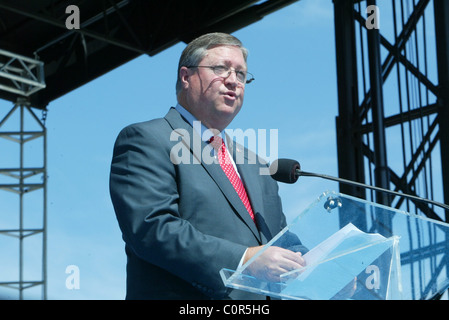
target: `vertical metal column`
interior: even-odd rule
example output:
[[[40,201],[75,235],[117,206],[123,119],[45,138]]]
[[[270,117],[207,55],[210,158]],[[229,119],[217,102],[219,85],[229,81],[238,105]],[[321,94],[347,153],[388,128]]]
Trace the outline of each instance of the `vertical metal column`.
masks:
[[[440,146],[442,169],[444,199],[445,203],[449,203],[449,2],[446,0],[435,0],[434,5],[435,25],[437,56],[437,63],[439,84],[438,89],[439,93],[438,98],[438,112],[440,136]],[[445,216],[445,221],[449,223],[449,212],[446,211]]]
[[[389,170],[387,162],[387,154],[385,133],[384,116],[383,89],[383,84],[380,45],[380,36],[378,28],[373,28],[367,31],[368,57],[371,100],[372,126],[372,130],[374,145],[374,178],[376,186],[386,189],[390,189],[389,182]],[[385,236],[391,236],[392,228],[392,217],[388,218],[381,213],[375,212],[378,220],[383,220],[378,224],[382,226],[382,230],[376,230]],[[388,206],[391,204],[388,194],[381,192],[376,192],[376,202]],[[376,0],[367,0],[367,6],[376,6]]]
[[[336,59],[339,115],[336,119],[337,137],[337,146],[339,177],[359,182],[364,182],[364,167],[361,135],[359,130],[361,122],[359,115],[357,64],[354,22],[353,0],[334,0],[335,33],[336,49]],[[366,198],[365,191],[361,188],[356,187],[344,184],[340,184],[339,188],[342,193],[352,195],[363,199]],[[357,225],[364,230],[365,221],[357,221]],[[340,221],[341,225],[346,225],[347,221]]]
[[[19,145],[18,163],[18,167],[10,167],[0,168],[0,191],[4,191],[18,195],[18,212],[14,214],[14,206],[11,201],[0,206],[0,237],[8,236],[17,240],[18,251],[17,262],[17,280],[12,269],[0,273],[0,287],[18,290],[18,299],[25,299],[24,290],[41,286],[41,298],[46,300],[47,294],[46,237],[47,213],[46,152],[47,144],[45,122],[37,117],[27,101],[20,99],[0,122],[0,137]],[[4,152],[0,152],[0,163],[5,163],[7,158],[15,160],[16,156],[14,146],[8,145],[0,148]],[[13,267],[15,256],[10,256],[3,250],[2,254],[3,266]],[[26,149],[30,142],[40,138],[42,142],[42,150],[37,150],[33,148]],[[42,190],[42,199],[33,198],[33,202],[27,203],[26,199],[33,191]],[[18,123],[17,128],[10,130],[1,130],[17,119],[18,112]],[[42,160],[34,156],[30,157],[27,151],[42,153]],[[2,291],[0,294],[6,298],[16,298]],[[38,249],[43,249],[39,258],[34,255]],[[35,299],[39,296],[34,292],[28,297]],[[38,129],[27,129],[29,124]]]
[[[387,163],[387,157],[385,132],[384,117],[383,92],[383,88],[382,69],[380,51],[380,37],[379,30],[375,28],[367,31],[368,43],[368,49],[371,95],[371,108],[373,123],[374,157],[375,170],[374,168],[376,186],[387,189],[389,189],[389,171]],[[376,193],[376,201],[381,204],[390,205],[389,198],[387,194],[380,192]],[[376,5],[376,0],[368,0],[367,2],[368,6]]]
[[[439,85],[438,89],[439,93],[438,100],[438,115],[440,135],[440,147],[442,167],[443,191],[443,195],[445,203],[449,203],[449,2],[446,0],[435,0],[434,6],[436,41],[437,55],[437,62]],[[445,209],[445,221],[449,223],[449,211]],[[446,265],[446,275],[449,275],[449,261]],[[447,236],[445,241],[449,241],[449,236]]]

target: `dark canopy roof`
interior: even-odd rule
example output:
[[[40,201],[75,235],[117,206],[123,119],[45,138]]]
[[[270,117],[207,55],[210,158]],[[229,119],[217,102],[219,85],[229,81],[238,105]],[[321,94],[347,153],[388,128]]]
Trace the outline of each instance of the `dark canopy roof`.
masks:
[[[143,54],[152,56],[181,41],[186,42],[203,33],[212,31],[233,32],[261,19],[266,15],[298,0],[272,0],[262,1],[240,0],[228,0],[223,2],[200,0],[12,0],[0,0],[0,49],[42,61],[46,87],[28,96],[32,106],[44,110],[48,103],[94,79]],[[67,18],[71,23],[74,11],[65,11],[70,4],[79,7],[80,29],[67,29],[66,24]],[[0,90],[0,98],[14,102],[21,94]],[[8,61],[0,56],[0,70]]]

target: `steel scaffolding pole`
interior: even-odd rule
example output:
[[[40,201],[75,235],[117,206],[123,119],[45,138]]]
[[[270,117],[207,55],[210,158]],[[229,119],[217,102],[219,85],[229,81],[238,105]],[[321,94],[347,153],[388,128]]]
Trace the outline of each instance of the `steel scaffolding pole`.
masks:
[[[438,113],[440,136],[440,145],[441,161],[443,165],[442,171],[443,187],[444,201],[449,204],[449,2],[445,0],[435,0],[434,8],[437,55],[438,76],[439,84],[438,88],[439,92],[437,102],[439,106]],[[449,210],[445,210],[445,221],[449,223]],[[446,269],[446,274],[449,278],[449,266]],[[449,236],[448,234],[445,241],[449,242]]]
[[[437,55],[438,77],[439,82],[438,91],[438,113],[440,136],[440,143],[441,161],[443,164],[442,171],[444,195],[444,199],[445,203],[449,203],[449,2],[445,0],[435,0],[434,7]],[[449,221],[449,212],[446,211],[444,220]]]
[[[374,171],[375,181],[375,185],[382,188],[389,189],[389,173],[387,159],[387,154],[385,133],[384,118],[383,86],[380,45],[380,38],[379,29],[373,28],[367,31],[367,35],[370,79],[371,97],[371,103],[373,131],[374,149],[374,163],[375,167]],[[376,199],[378,203],[386,205],[390,204],[389,196],[384,193],[378,192],[376,195]],[[367,0],[367,6],[376,6],[376,0]]]
[[[364,167],[361,135],[357,129],[361,123],[358,110],[359,103],[358,98],[358,87],[357,62],[354,23],[354,13],[352,1],[344,0],[334,0],[336,59],[339,115],[336,119],[337,137],[337,148],[339,176],[342,178],[359,182],[364,182]],[[363,199],[366,198],[364,189],[345,184],[340,184],[339,189],[343,193],[355,196]],[[364,230],[366,229],[366,221],[357,221],[357,226]],[[347,221],[339,221],[342,226],[346,225]],[[340,165],[345,163],[350,165]]]
[[[3,248],[2,268],[7,268],[0,273],[0,287],[17,290],[19,299],[26,299],[25,290],[41,286],[41,299],[47,299],[47,234],[46,230],[47,222],[47,161],[46,157],[47,147],[45,120],[39,119],[25,100],[20,99],[0,122],[0,138],[10,143],[8,146],[5,142],[1,147],[0,163],[6,167],[0,168],[0,190],[2,194],[9,193],[8,199],[4,198],[3,204],[0,208],[0,235],[3,239],[2,244],[6,245],[5,236],[12,240],[10,248]],[[18,205],[14,206],[11,195],[18,195]],[[0,293],[3,298],[10,298],[10,290]],[[26,198],[41,191],[41,196],[37,195],[28,203]],[[10,166],[9,161],[18,161],[17,166]],[[41,156],[40,162],[34,155],[28,153],[36,153]],[[41,140],[41,149],[34,146]],[[29,298],[36,299],[38,294],[34,293]],[[36,257],[35,253],[40,249],[42,254]],[[14,246],[17,246],[18,254],[14,254]],[[33,143],[33,148],[26,147]],[[16,150],[18,144],[18,156]],[[14,212],[16,207],[18,212]]]

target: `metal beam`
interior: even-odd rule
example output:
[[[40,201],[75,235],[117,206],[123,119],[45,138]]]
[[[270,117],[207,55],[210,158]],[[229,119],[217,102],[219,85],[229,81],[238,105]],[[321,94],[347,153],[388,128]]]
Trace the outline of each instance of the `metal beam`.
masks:
[[[0,142],[8,141],[19,146],[19,154],[17,167],[0,168],[0,192],[12,192],[18,201],[18,212],[10,212],[0,211],[0,220],[4,224],[12,227],[0,229],[0,237],[8,236],[16,239],[18,247],[18,277],[14,280],[8,279],[12,275],[0,274],[0,287],[17,289],[19,299],[25,299],[25,290],[38,286],[42,287],[42,299],[47,299],[47,234],[46,230],[47,220],[47,187],[46,152],[47,144],[45,123],[35,115],[26,99],[20,99],[0,122],[0,130],[12,117],[14,113],[19,113],[19,122],[15,131],[0,131]],[[42,142],[43,154],[41,159],[27,155],[27,159],[32,159],[34,166],[26,167],[24,161],[25,155],[30,149],[25,148],[28,142],[39,137]],[[28,194],[39,189],[42,194],[42,208],[33,207],[32,212],[28,213],[26,203]],[[31,260],[25,249],[25,244],[31,244],[35,252],[40,246],[42,249],[41,261]],[[42,212],[41,223],[31,227],[25,223],[27,216],[39,214],[40,210]],[[42,131],[29,131],[25,123],[25,116],[29,124],[29,118],[34,119]],[[28,270],[41,267],[41,279],[29,280]],[[4,253],[2,257],[4,261],[17,258],[8,256]],[[1,152],[0,157],[9,156],[8,152]],[[0,147],[9,147],[2,143]],[[38,180],[41,182],[32,182]],[[30,297],[35,299],[34,295]]]
[[[438,87],[439,91],[438,99],[439,109],[440,150],[441,154],[444,200],[448,204],[449,202],[449,1],[445,0],[435,0],[434,4],[435,24],[437,55],[437,61],[439,85]],[[446,221],[449,221],[449,212],[446,211]]]
[[[0,62],[0,79],[4,79],[0,83],[0,90],[3,90],[24,96],[28,96],[46,87],[44,75],[44,63],[41,61],[10,52],[0,49],[0,61],[5,60],[5,64]]]
[[[362,149],[362,136],[359,132],[361,121],[358,110],[358,84],[356,46],[354,24],[354,13],[352,0],[334,0],[335,34],[338,99],[338,117],[336,118],[338,167],[339,177],[358,182],[364,182],[364,163]],[[340,184],[339,189],[343,193],[355,196],[362,199],[366,198],[366,191],[362,188],[345,184]],[[353,221],[360,228],[366,231],[366,220],[359,219],[359,221]],[[340,223],[343,227],[348,221],[340,220]]]
[[[74,29],[74,33],[79,33],[92,38],[99,40],[103,42],[123,48],[141,54],[146,54],[150,55],[150,52],[148,51],[120,40],[114,39],[106,35],[96,32],[85,29],[79,28],[81,29]],[[51,17],[33,12],[27,11],[22,8],[9,4],[0,3],[0,8],[34,19],[59,28],[67,30],[65,23]]]
[[[374,170],[376,186],[387,189],[389,189],[389,173],[387,161],[387,156],[385,132],[384,119],[383,90],[383,83],[380,48],[380,37],[378,28],[374,28],[367,31],[368,35],[368,52],[370,77],[371,99],[371,107],[373,122],[374,158],[375,169]],[[390,204],[389,196],[384,193],[376,193],[376,199],[378,203],[386,205]],[[376,0],[369,0],[367,5],[376,5]]]

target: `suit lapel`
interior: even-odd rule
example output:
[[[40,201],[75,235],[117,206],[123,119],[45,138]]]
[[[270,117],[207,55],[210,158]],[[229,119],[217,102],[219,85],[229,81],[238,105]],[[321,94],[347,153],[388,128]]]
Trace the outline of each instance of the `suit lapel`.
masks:
[[[217,161],[210,164],[205,163],[203,160],[203,152],[204,148],[210,149],[210,146],[203,141],[199,135],[182,117],[174,108],[171,108],[165,118],[173,129],[173,131],[181,137],[181,140],[187,148],[189,148],[193,156],[193,160],[197,163],[201,163],[202,167],[206,170],[228,200],[231,205],[244,222],[251,230],[260,243],[262,240],[256,226],[231,183]],[[252,174],[249,172],[245,172],[245,166],[238,166],[240,174],[240,168],[243,168],[244,175],[249,181],[242,180],[247,183],[253,182],[251,178]],[[253,199],[249,193],[251,203],[260,203],[256,195],[261,193],[254,189],[252,192]],[[252,183],[256,188],[259,187],[257,183]]]

